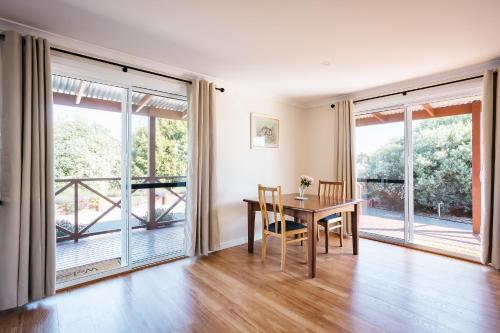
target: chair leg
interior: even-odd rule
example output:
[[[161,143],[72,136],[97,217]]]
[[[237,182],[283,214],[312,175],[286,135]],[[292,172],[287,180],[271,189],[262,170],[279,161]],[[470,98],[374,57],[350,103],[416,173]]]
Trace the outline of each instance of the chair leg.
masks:
[[[286,237],[282,237],[281,240],[281,271],[284,272],[285,272],[286,254]]]
[[[343,228],[343,224],[341,220],[341,227],[339,228],[340,232],[339,231],[340,243],[340,247],[343,247],[343,233],[344,235]]]
[[[329,241],[329,226],[328,221],[325,226],[325,253],[328,253]]]
[[[321,240],[320,239],[320,237],[319,224],[317,226],[317,235],[316,235],[317,237],[317,241]]]
[[[262,255],[261,259],[263,263],[264,263],[266,259],[267,241],[267,235],[265,234],[263,234],[262,239]]]
[[[305,257],[305,262],[307,265],[308,259],[308,251],[307,244],[308,240],[306,240],[304,241],[305,245],[304,249]]]

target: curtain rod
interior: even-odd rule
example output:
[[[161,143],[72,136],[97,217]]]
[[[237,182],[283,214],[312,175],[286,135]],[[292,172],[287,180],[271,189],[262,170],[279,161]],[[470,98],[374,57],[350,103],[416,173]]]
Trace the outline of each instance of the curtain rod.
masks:
[[[62,49],[55,47],[50,47],[51,50],[62,53],[86,59],[121,67],[123,72],[128,72],[129,69],[149,74],[179,81],[189,84],[192,84],[192,81],[156,72],[132,66],[126,65],[112,61],[100,58],[94,57],[79,53]],[[214,88],[221,92],[225,92],[225,88]]]
[[[107,64],[116,66],[121,67],[123,72],[128,72],[129,69],[144,73],[174,80],[183,82],[188,84],[192,84],[191,80],[184,79],[165,74],[160,73],[132,66],[127,65],[112,61],[83,54],[63,49],[55,47],[50,47],[51,50],[54,51],[86,59]],[[214,88],[221,92],[225,92],[225,88]],[[4,39],[5,35],[2,33],[0,33],[0,39]]]
[[[401,94],[404,96],[408,93],[422,90],[432,88],[443,86],[456,83],[482,78],[485,75],[477,75],[479,76],[475,76],[467,78],[455,80],[437,84],[422,87],[401,91],[372,97],[356,100],[354,100],[353,103],[356,103],[371,100],[387,97],[394,96]],[[335,108],[335,104],[331,104],[331,108]]]

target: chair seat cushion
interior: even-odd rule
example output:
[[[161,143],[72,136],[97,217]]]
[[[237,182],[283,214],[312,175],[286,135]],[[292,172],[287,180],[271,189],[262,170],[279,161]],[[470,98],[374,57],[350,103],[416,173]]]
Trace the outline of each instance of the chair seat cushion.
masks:
[[[308,228],[304,225],[299,223],[297,223],[293,221],[288,221],[287,219],[286,224],[286,231],[298,230],[299,229]],[[276,223],[270,223],[269,226],[268,230],[272,232],[277,232],[275,231],[276,227]],[[281,223],[278,223],[278,229],[277,233],[281,233]]]
[[[341,217],[341,215],[336,213],[323,218],[317,222],[328,222],[330,220],[337,219]]]

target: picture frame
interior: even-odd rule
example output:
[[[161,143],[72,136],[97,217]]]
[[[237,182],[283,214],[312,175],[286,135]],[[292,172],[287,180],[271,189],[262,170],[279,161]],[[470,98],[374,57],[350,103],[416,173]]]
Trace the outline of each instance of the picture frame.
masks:
[[[279,117],[273,116],[257,113],[251,113],[250,126],[250,149],[279,149],[279,136],[280,132],[279,123]]]

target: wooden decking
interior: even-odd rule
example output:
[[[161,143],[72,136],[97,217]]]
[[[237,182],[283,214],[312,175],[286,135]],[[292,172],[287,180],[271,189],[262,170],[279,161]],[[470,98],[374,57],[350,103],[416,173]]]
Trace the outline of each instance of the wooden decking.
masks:
[[[202,258],[186,259],[126,274],[62,292],[55,296],[12,311],[0,313],[0,332],[142,332],[366,332],[500,332],[500,274],[489,267],[402,247],[361,239],[359,256],[353,256],[350,239],[346,239],[343,249],[335,246],[339,241],[332,235],[330,253],[325,255],[318,247],[317,278],[308,279],[303,248],[298,245],[288,245],[286,272],[280,272],[279,242],[272,238],[269,243],[267,263],[262,264],[260,258],[260,241],[256,242],[254,255],[247,253],[246,245],[223,250]]]
[[[122,244],[121,232],[92,236],[80,239],[77,243],[70,241],[66,241],[57,243],[57,247],[56,270],[61,270],[85,265],[93,263],[121,257]],[[152,258],[160,256],[177,256],[182,255],[184,248],[184,228],[183,223],[176,223],[170,226],[154,230],[138,229],[133,230],[130,241],[131,258],[133,262]]]
[[[479,258],[480,252],[480,239],[478,235],[472,233],[472,226],[455,222],[440,221],[436,219],[428,218],[416,218],[414,222],[414,244],[421,245],[475,258]],[[403,239],[404,231],[404,223],[402,219],[389,216],[378,216],[364,214],[360,216],[360,231],[399,239]]]

